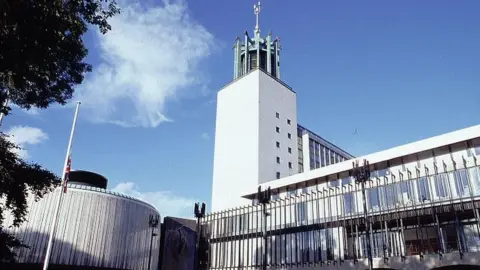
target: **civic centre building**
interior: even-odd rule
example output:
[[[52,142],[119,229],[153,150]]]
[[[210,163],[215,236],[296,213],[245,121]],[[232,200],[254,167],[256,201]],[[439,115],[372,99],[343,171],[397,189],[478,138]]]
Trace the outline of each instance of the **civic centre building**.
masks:
[[[157,269],[160,249],[159,224],[155,227],[154,221],[160,218],[159,214],[153,206],[140,200],[107,189],[107,179],[103,176],[93,172],[76,170],[70,172],[67,192],[63,194],[56,233],[54,239],[50,261],[51,269],[146,269]],[[7,212],[2,227],[29,247],[16,250],[17,258],[17,264],[2,264],[1,269],[40,269],[44,261],[55,204],[61,191],[58,186],[56,191],[47,193],[42,199],[36,202],[33,196],[28,197],[28,213],[25,221],[18,227],[12,227],[14,217]]]
[[[360,157],[356,157],[297,123],[296,92],[280,78],[280,43],[270,34],[261,38],[258,22],[259,7],[255,6],[257,25],[251,38],[246,31],[244,39],[237,38],[234,47],[234,80],[218,92],[212,195],[212,211],[201,221],[208,228],[206,236],[209,240],[209,269],[260,269],[265,264],[271,269],[294,269],[301,268],[364,269],[367,265],[373,268],[408,269],[428,269],[458,265],[475,267],[480,265],[480,156],[480,125],[470,127]],[[357,162],[371,173],[362,186],[357,180],[353,164]],[[271,200],[264,201],[257,189],[271,189]]]

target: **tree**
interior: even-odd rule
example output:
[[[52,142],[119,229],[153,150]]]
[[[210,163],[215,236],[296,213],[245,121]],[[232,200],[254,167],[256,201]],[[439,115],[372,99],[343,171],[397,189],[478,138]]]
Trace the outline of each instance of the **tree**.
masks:
[[[0,194],[3,200],[0,206],[0,223],[4,222],[4,210],[9,210],[13,215],[14,220],[13,225],[18,226],[23,222],[27,213],[27,196],[29,192],[38,200],[46,193],[52,190],[55,185],[59,183],[59,178],[51,172],[34,163],[28,163],[19,158],[15,151],[18,147],[6,139],[3,133],[0,142]],[[24,246],[21,242],[5,232],[0,227],[0,261],[13,261],[15,253],[11,249]]]
[[[82,37],[88,29],[87,24],[98,26],[103,34],[112,28],[106,20],[120,12],[114,0],[0,0],[0,88],[7,92],[11,102],[23,108],[28,109],[32,106],[40,108],[46,108],[53,103],[65,104],[72,96],[74,91],[73,87],[83,81],[85,73],[91,71],[91,65],[82,61],[87,55],[88,51],[83,42]],[[3,108],[4,112],[8,113],[9,108]]]
[[[0,111],[7,115],[10,110],[5,101],[15,104],[21,108],[28,109],[32,107],[45,108],[54,103],[65,104],[73,95],[75,86],[82,82],[86,73],[91,71],[92,67],[83,60],[89,52],[81,39],[88,29],[88,25],[96,26],[104,35],[112,28],[107,20],[121,12],[114,0],[0,0]],[[4,210],[10,211],[14,217],[14,226],[19,226],[24,220],[27,210],[26,200],[29,192],[33,194],[37,200],[59,183],[59,177],[38,164],[24,161],[15,154],[17,146],[10,142],[4,133],[0,133],[0,224],[4,221]],[[24,246],[19,240],[8,234],[0,227],[0,261],[12,261],[15,257],[14,248]]]

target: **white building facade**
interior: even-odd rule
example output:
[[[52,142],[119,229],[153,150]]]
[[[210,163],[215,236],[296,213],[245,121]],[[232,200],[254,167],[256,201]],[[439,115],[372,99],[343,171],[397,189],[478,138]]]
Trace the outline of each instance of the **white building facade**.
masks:
[[[243,43],[238,37],[234,46],[234,80],[219,91],[217,95],[217,102],[214,159],[212,195],[212,211],[238,206],[248,203],[240,196],[252,186],[278,179],[352,158],[353,156],[307,129],[297,124],[297,111],[296,94],[292,88],[280,80],[280,46],[279,39],[272,40],[271,33],[262,39],[257,23],[252,39],[246,31]]]
[[[243,196],[253,202],[249,205],[212,213],[205,217],[204,223],[208,228],[208,237],[210,241],[211,269],[222,269],[230,267],[260,267],[263,263],[265,252],[267,266],[282,269],[295,269],[309,266],[339,269],[364,269],[368,262],[370,249],[373,268],[384,267],[395,269],[427,269],[455,264],[470,265],[479,265],[480,245],[480,125],[360,157],[354,160],[369,160],[371,175],[365,186],[365,203],[368,212],[364,212],[362,189],[352,175],[353,169],[352,160],[343,162],[261,184],[262,189],[272,188],[272,201],[264,206],[258,203],[257,185],[251,186],[251,190]]]
[[[252,40],[246,32],[244,44],[238,38],[235,47],[234,81],[218,92],[212,196],[212,213],[202,219],[209,245],[209,269],[258,269],[265,264],[271,269],[315,269],[322,267],[337,269],[363,269],[371,263],[374,268],[411,269],[428,269],[455,264],[480,266],[480,192],[480,125],[452,132],[357,158],[297,123],[296,93],[280,79],[280,45],[278,39],[261,38],[258,23]],[[352,163],[359,161],[361,166],[364,160],[368,160],[371,173],[363,188],[356,180]],[[271,201],[264,203],[256,188],[271,189]]]

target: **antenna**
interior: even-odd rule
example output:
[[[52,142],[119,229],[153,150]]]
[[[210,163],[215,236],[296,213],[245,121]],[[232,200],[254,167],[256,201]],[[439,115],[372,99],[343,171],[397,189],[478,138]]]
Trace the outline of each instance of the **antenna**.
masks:
[[[261,5],[260,0],[258,3],[253,6],[254,12],[254,13],[256,16],[256,20],[255,33],[257,33],[257,35],[260,31],[259,26],[259,14],[261,10]]]

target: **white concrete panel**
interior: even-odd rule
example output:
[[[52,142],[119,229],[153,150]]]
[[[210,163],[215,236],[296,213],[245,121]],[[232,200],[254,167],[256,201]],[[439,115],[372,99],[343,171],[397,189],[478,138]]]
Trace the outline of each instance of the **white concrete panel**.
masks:
[[[241,197],[245,193],[253,186],[276,179],[278,171],[282,177],[298,173],[297,121],[296,112],[296,94],[282,83],[260,70],[255,70],[226,86],[217,94],[217,111],[215,141],[212,198],[212,210],[216,211],[250,203]],[[277,164],[277,156],[281,162]],[[276,147],[278,142],[281,147]]]
[[[285,177],[298,173],[298,156],[297,133],[296,94],[280,82],[262,71],[257,71],[259,74],[259,183],[264,183],[272,180],[276,180],[276,172],[280,172],[280,177]],[[280,164],[277,163],[276,157],[280,157]],[[276,142],[280,142],[280,147],[276,148]],[[289,168],[289,163],[291,163],[292,168]],[[278,126],[279,132],[276,131]],[[276,117],[278,112],[278,118]]]
[[[259,172],[258,152],[259,146],[259,71],[254,71],[233,82],[218,92],[217,99],[217,109],[215,139],[213,176],[212,197],[212,211],[230,208],[249,203],[241,197],[242,192],[246,192],[249,187],[256,186],[258,182]]]
[[[303,162],[304,172],[306,171],[310,171],[311,167],[310,162],[310,155],[309,138],[310,140],[309,135],[310,134],[306,133],[302,135],[302,142],[303,150],[302,148],[303,158]]]

